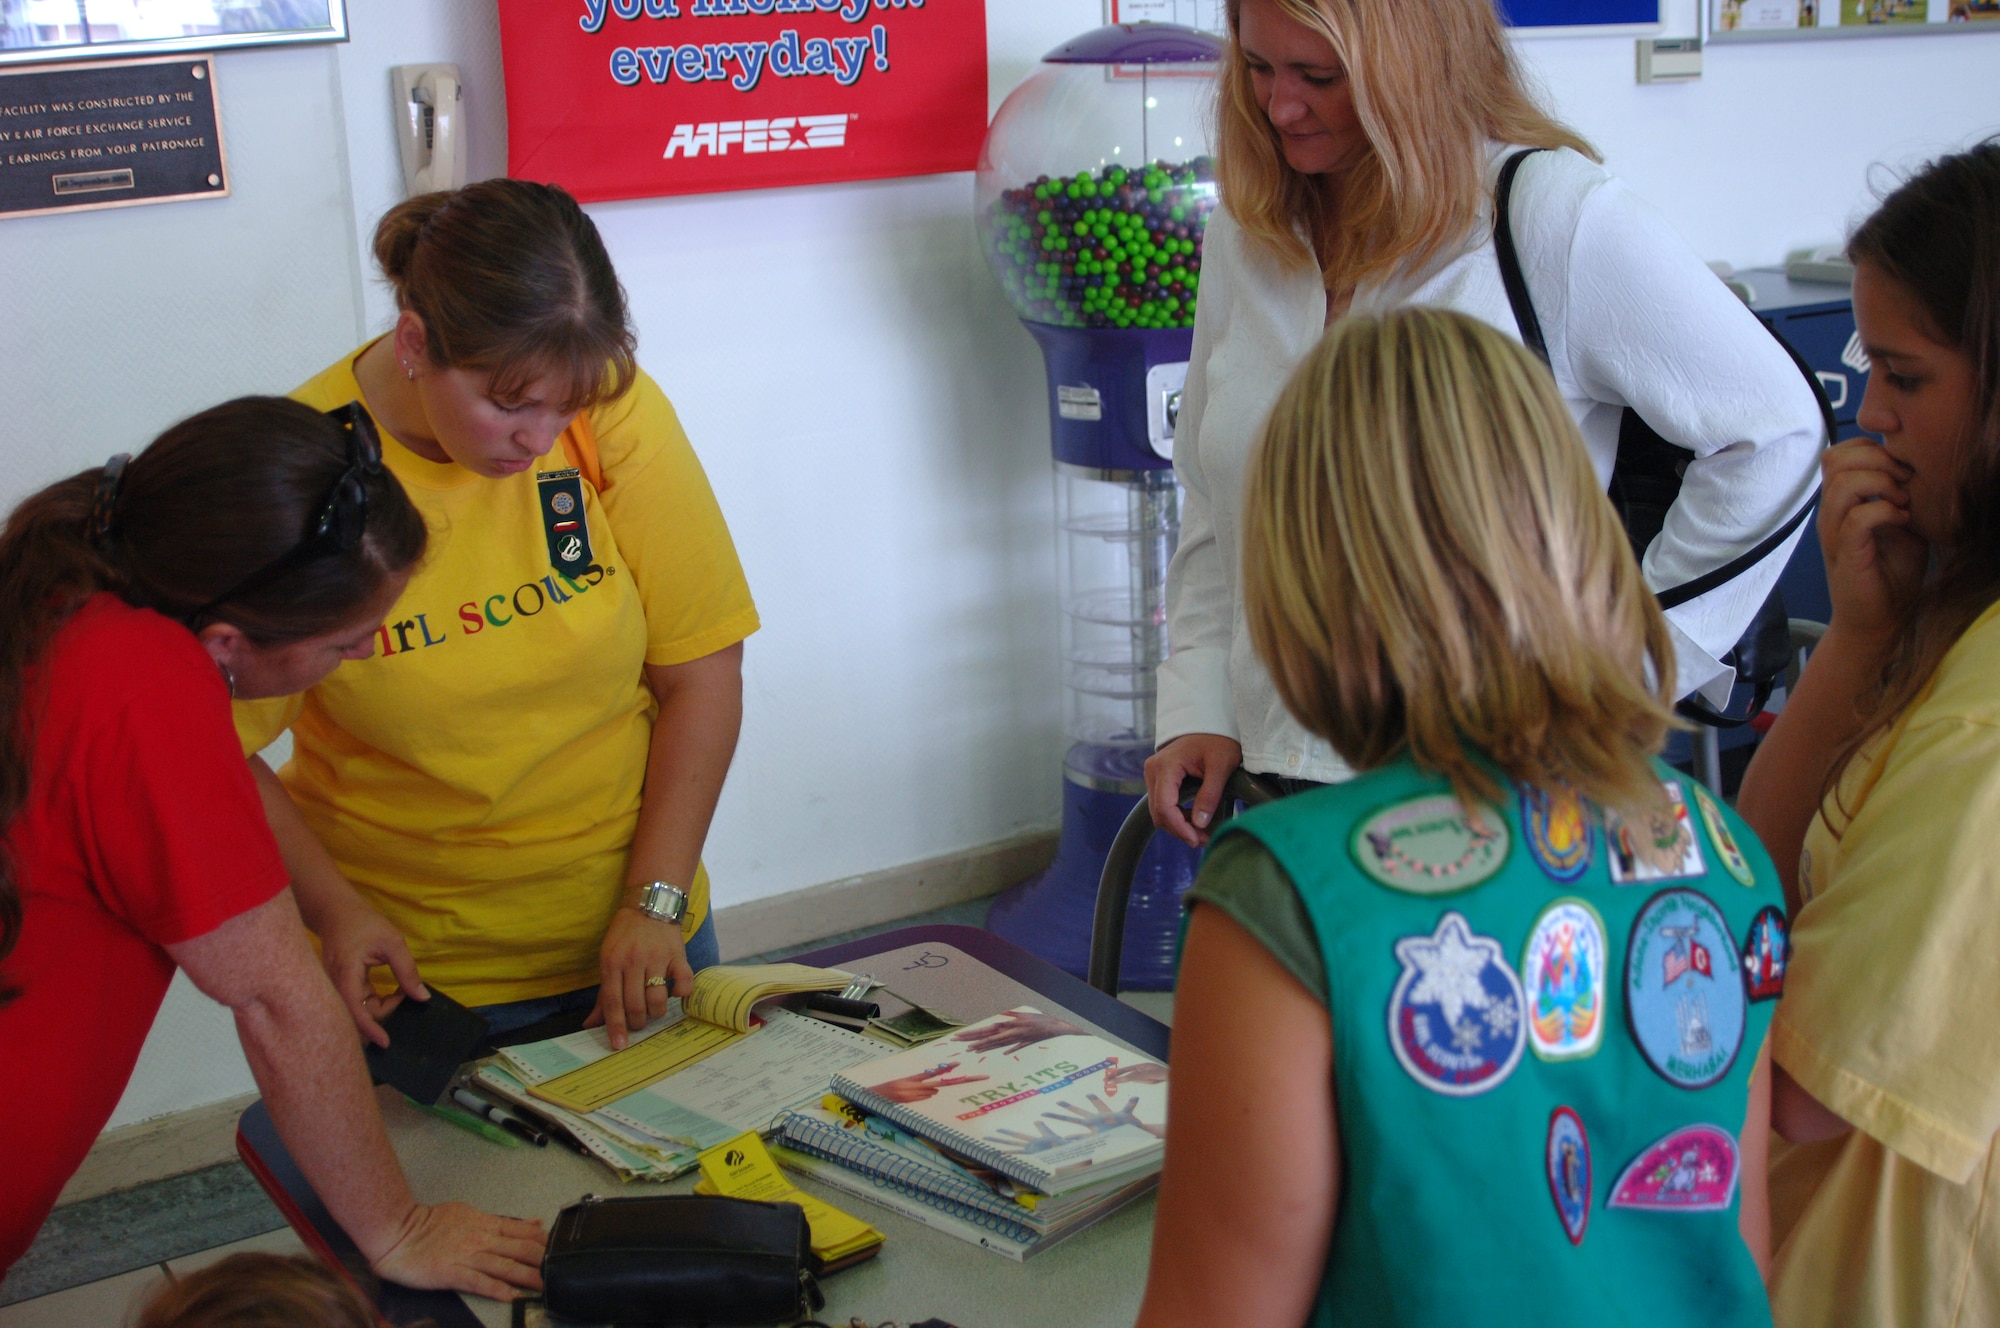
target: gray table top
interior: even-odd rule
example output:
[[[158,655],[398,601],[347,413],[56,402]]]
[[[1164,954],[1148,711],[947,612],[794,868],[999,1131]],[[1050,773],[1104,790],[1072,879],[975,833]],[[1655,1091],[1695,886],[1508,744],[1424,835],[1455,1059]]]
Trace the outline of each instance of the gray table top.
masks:
[[[963,1328],[1002,1328],[1058,1322],[1078,1328],[1131,1324],[1136,1317],[1150,1250],[1153,1203],[1151,1196],[1021,1263],[930,1229],[863,1199],[790,1175],[797,1186],[878,1227],[888,1239],[877,1258],[823,1280],[826,1322],[845,1326],[853,1315],[871,1323],[939,1318]],[[620,1181],[602,1165],[556,1147],[505,1149],[423,1113],[387,1087],[377,1091],[390,1138],[421,1201],[460,1200],[491,1211],[552,1222],[559,1209],[586,1194],[687,1193],[697,1178],[691,1174],[664,1185]],[[1106,1009],[1103,997],[1078,983],[1072,988],[1028,972],[1032,987],[939,936],[961,929],[927,928],[883,935],[887,948],[868,954],[860,944],[843,947],[824,962],[876,975],[896,994],[970,1022],[1024,1003],[1068,1016],[1119,1042],[1159,1055],[1165,1029],[1126,1006]],[[464,1302],[484,1325],[505,1325],[511,1320],[507,1306],[469,1296]],[[962,937],[970,948],[991,952],[984,940]],[[1060,989],[1072,1003],[1055,999],[1048,988]]]

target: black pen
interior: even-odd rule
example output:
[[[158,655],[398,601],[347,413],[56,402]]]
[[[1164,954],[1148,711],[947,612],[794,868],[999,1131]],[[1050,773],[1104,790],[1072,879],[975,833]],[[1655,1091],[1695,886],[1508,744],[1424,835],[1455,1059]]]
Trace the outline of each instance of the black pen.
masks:
[[[453,1092],[453,1098],[464,1108],[538,1147],[545,1147],[549,1141],[548,1133],[507,1107],[489,1101],[461,1087]]]

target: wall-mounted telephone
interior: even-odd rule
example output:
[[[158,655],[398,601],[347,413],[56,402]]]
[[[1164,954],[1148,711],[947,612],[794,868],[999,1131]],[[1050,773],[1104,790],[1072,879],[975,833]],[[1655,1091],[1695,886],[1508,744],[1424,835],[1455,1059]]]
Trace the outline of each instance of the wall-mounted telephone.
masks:
[[[409,195],[461,187],[466,179],[459,68],[451,63],[395,66],[391,69],[397,133],[405,188]]]

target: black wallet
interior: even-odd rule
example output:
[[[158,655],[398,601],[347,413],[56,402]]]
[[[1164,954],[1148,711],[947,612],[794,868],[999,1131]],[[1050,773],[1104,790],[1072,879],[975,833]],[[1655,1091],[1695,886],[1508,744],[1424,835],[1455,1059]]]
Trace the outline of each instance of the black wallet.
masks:
[[[439,1102],[462,1062],[471,1058],[488,1031],[488,1021],[433,986],[428,1001],[405,1000],[381,1022],[391,1040],[388,1049],[364,1042],[364,1057],[374,1081],[390,1085],[415,1101],[431,1106]]]
[[[785,1322],[809,1316],[825,1304],[813,1273],[809,1226],[798,1205],[692,1195],[661,1195],[606,1199],[589,1196],[561,1211],[550,1234],[543,1266],[543,1301],[550,1313],[566,1320],[624,1325],[749,1325]]]

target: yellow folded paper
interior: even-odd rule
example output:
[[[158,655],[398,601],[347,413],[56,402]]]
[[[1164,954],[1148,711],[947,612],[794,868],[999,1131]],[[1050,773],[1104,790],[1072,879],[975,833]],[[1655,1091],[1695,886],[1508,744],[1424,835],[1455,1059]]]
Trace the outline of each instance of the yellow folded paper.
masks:
[[[701,1153],[699,1163],[704,1179],[696,1187],[697,1192],[761,1201],[799,1204],[808,1220],[812,1250],[827,1265],[837,1264],[884,1242],[884,1235],[870,1225],[794,1187],[786,1180],[758,1135],[753,1130]]]

